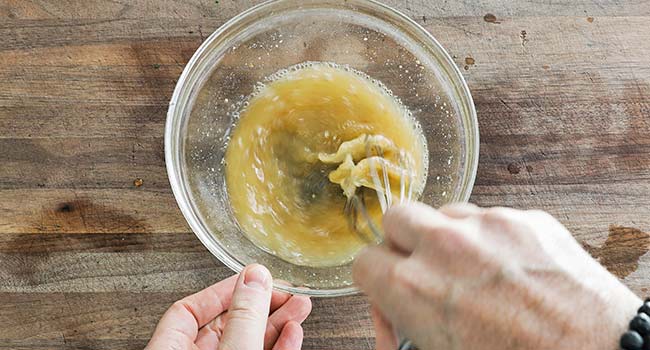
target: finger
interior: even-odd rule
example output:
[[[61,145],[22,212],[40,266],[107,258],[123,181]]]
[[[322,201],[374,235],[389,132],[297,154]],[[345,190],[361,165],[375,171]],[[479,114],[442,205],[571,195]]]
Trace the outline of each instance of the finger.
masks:
[[[201,350],[211,350],[216,349],[227,319],[227,313],[223,313],[200,329],[196,338],[195,343],[197,347]]]
[[[228,313],[228,320],[217,349],[258,350],[263,348],[265,331],[268,317],[272,292],[272,278],[269,271],[263,266],[258,264],[254,264],[246,267],[237,281]]]
[[[193,343],[197,335],[198,329],[220,314],[228,308],[231,302],[232,291],[238,277],[234,275],[199,292],[189,296],[174,303],[165,313],[159,322],[153,335],[150,344],[165,344],[165,342],[175,342],[182,337],[184,342],[187,338]]]
[[[472,216],[481,214],[483,211],[483,209],[473,204],[469,203],[450,203],[440,208],[439,212],[451,218],[458,219],[463,219]]]
[[[224,329],[227,313],[223,313],[207,324],[199,330],[195,343],[199,349],[211,350],[215,349],[222,334],[222,330]],[[290,294],[274,290],[272,293],[270,311],[272,313],[284,305],[291,298]],[[292,318],[288,318],[281,323],[275,322],[276,327],[279,329],[269,346],[273,344],[277,339],[279,332],[287,321]],[[294,317],[298,322],[302,322],[310,311],[311,307],[311,303],[307,297],[309,304],[309,308],[303,318],[299,316],[303,313],[299,311],[293,313],[298,317]],[[269,326],[267,323],[267,334],[265,337],[265,347],[267,343]],[[295,309],[295,305],[290,307],[290,309]]]
[[[411,253],[417,247],[424,232],[442,225],[448,225],[449,218],[432,208],[424,204],[415,202],[407,205],[392,207],[386,213],[383,220],[383,225],[385,233],[385,241],[390,245],[406,253]]]
[[[270,308],[270,313],[274,312],[276,310],[289,300],[291,298],[291,294],[285,292],[274,290],[273,290],[271,299]],[[276,280],[275,283],[278,284],[284,284],[289,285],[289,283],[281,281]]]
[[[371,316],[374,324],[376,335],[376,350],[393,350],[397,348],[398,344],[398,340],[393,328],[393,327],[390,323],[376,307],[372,305],[371,310]]]
[[[302,345],[303,337],[303,331],[301,326],[297,322],[291,321],[284,326],[280,335],[272,349],[275,350],[300,350]]]
[[[272,314],[268,319],[266,331],[264,339],[264,349],[271,349],[276,342],[281,332],[288,322],[296,322],[299,324],[305,320],[311,311],[312,306],[311,301],[307,296],[292,296],[289,300]]]
[[[372,299],[377,298],[384,300],[393,292],[394,288],[385,288],[392,285],[389,282],[396,265],[406,258],[391,250],[385,246],[381,245],[364,249],[356,258],[353,264],[352,273],[354,283]]]

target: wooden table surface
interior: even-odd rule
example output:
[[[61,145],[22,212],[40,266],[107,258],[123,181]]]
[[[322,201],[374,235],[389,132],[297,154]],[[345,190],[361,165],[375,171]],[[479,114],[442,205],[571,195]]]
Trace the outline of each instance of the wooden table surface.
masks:
[[[80,0],[58,1],[0,0],[0,349],[142,349],[160,315],[171,302],[230,274],[228,270],[208,253],[189,230],[173,198],[166,175],[163,153],[163,130],[168,102],[176,81],[187,61],[205,37],[232,16],[260,1],[250,0]],[[462,1],[393,0],[388,3],[405,12],[432,33],[453,56],[471,88],[477,108],[481,134],[480,164],[472,201],[483,206],[501,205],[545,209],[557,216],[600,261],[639,294],[648,294],[650,279],[650,135],[650,2],[638,0],[516,1]],[[315,309],[305,325],[305,349],[371,349],[375,341],[364,297],[314,300]]]

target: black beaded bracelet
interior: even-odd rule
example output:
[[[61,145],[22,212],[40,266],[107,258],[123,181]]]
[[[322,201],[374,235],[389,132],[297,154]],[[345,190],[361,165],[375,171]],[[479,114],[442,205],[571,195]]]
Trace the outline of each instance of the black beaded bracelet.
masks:
[[[638,309],[637,314],[630,322],[628,331],[623,334],[620,339],[620,347],[624,350],[650,350],[650,298],[647,298],[642,306]]]

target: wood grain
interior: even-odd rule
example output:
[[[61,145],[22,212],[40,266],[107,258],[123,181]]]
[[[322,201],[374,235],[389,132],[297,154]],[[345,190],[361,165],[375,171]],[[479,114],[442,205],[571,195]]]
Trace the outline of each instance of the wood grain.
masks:
[[[55,18],[92,19],[139,18],[143,17],[156,18],[176,17],[185,18],[217,17],[227,19],[252,6],[263,2],[259,0],[227,0],[217,4],[213,1],[197,0],[166,1],[144,0],[134,0],[127,3],[117,2],[106,3],[101,0],[91,0],[83,2],[73,2],[74,6],[69,3],[54,2],[43,0],[22,1],[18,0],[9,0],[10,6],[0,8],[0,15],[12,19],[34,19],[39,20]],[[477,3],[465,0],[439,3],[423,0],[388,0],[383,2],[398,9],[408,15],[414,17],[425,15],[436,17],[482,17],[487,12],[502,16],[508,15],[525,16],[546,16],[550,15],[563,16],[618,16],[631,15],[642,16],[650,14],[647,0],[619,1],[597,0],[580,0],[572,2],[541,2],[533,0],[526,0],[515,2],[504,2],[497,0],[488,0]]]
[[[0,0],[0,349],[142,349],[160,315],[173,301],[230,274],[193,236],[177,208],[166,177],[162,140],[167,104],[179,75],[196,48],[219,25],[260,0],[182,0],[86,1]],[[481,159],[472,201],[485,206],[503,205],[545,209],[558,217],[590,251],[637,293],[647,293],[650,286],[650,258],[647,253],[650,228],[650,32],[650,1],[480,1],[435,2],[423,0],[390,0],[386,2],[403,11],[429,30],[449,51],[467,79],[477,107],[481,132]],[[373,332],[364,297],[318,300],[305,326],[305,349],[373,349]]]
[[[161,315],[174,301],[183,297],[184,293],[154,292],[112,292],[108,293],[0,293],[3,302],[0,306],[0,322],[3,326],[2,332],[3,340],[0,349],[48,349],[57,348],[110,349],[143,348]],[[348,350],[374,347],[374,342],[370,320],[366,311],[367,305],[364,299],[356,297],[345,297],[335,301],[323,299],[315,300],[312,314],[308,323],[304,327],[305,334],[304,349],[341,349]],[[341,313],[341,308],[347,312]]]
[[[88,233],[100,232],[105,233],[158,232],[188,232],[189,230],[177,206],[170,189],[155,191],[146,190],[146,183],[141,187],[130,190],[110,189],[52,189],[48,188],[29,190],[7,189],[0,191],[0,196],[4,199],[0,203],[0,232],[32,233],[36,232],[45,233],[59,232]],[[134,180],[125,178],[126,182]]]

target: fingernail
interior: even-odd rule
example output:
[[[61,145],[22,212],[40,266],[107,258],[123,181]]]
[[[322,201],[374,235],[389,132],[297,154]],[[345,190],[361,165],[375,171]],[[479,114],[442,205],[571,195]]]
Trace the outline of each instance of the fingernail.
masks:
[[[264,266],[260,265],[254,265],[247,268],[244,279],[244,284],[252,288],[260,290],[266,290],[270,288],[270,274],[268,270]]]

